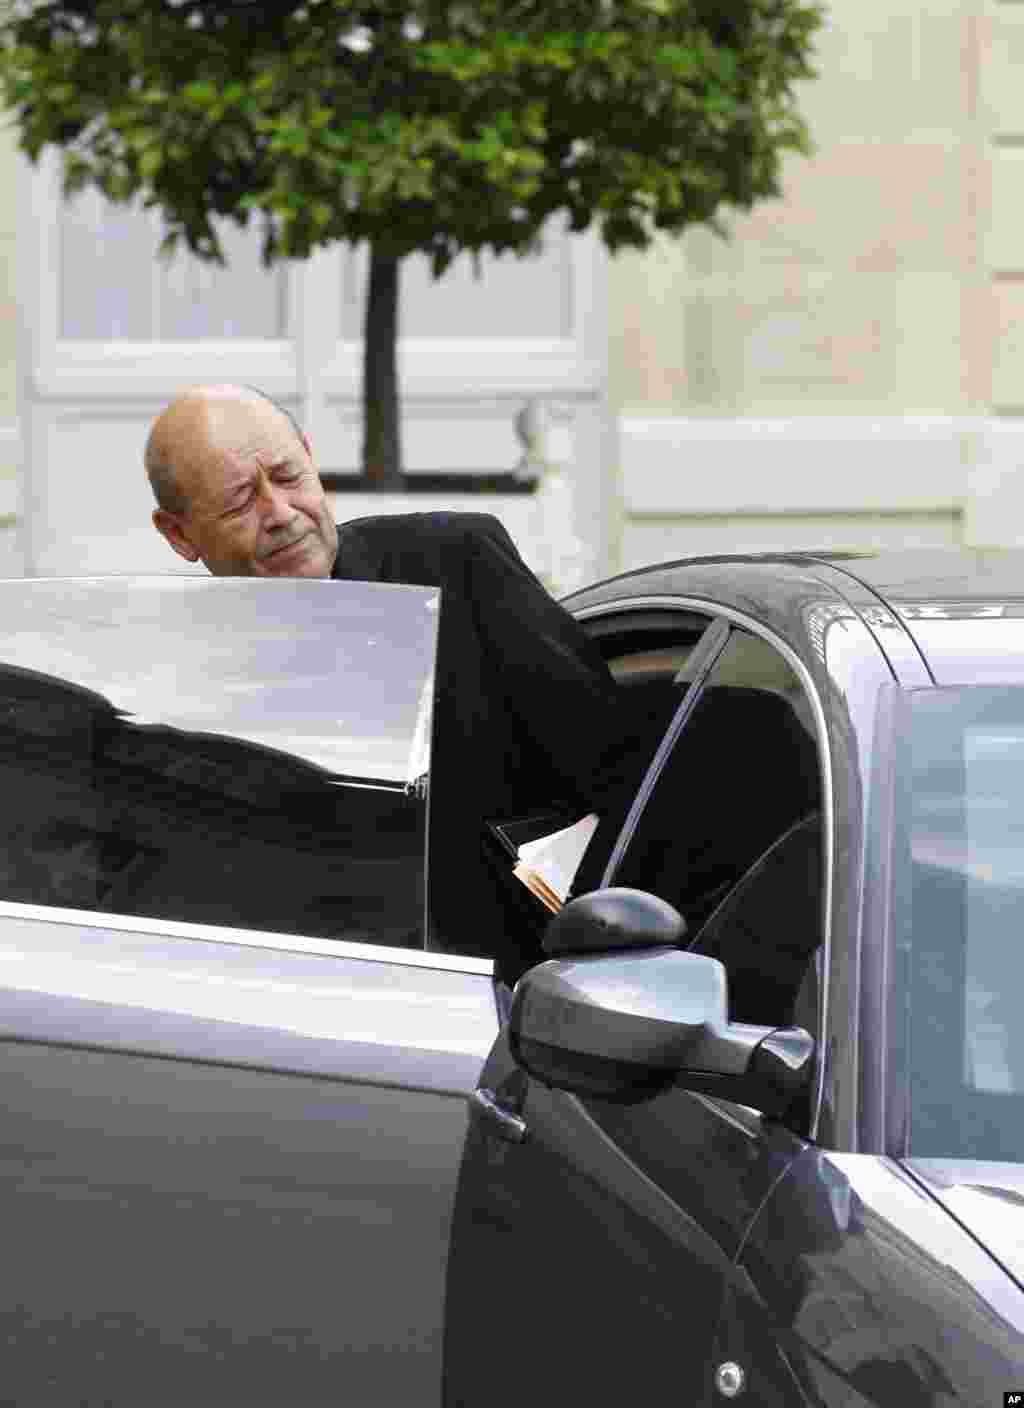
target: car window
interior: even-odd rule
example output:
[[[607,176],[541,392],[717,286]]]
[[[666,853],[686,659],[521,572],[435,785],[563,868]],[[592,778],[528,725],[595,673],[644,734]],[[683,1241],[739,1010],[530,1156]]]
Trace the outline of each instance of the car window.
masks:
[[[736,1020],[782,1025],[794,1020],[799,994],[802,1025],[816,1022],[811,957],[821,941],[822,906],[821,775],[810,703],[792,666],[780,652],[758,636],[733,627],[697,698],[686,699],[692,710],[655,784],[611,882],[653,891],[676,906],[687,920],[689,946],[721,958],[729,974],[731,1016]]]
[[[415,947],[424,946],[426,797],[438,592],[371,583],[167,578],[0,582],[0,783],[5,801],[0,829],[0,898],[25,903]]]

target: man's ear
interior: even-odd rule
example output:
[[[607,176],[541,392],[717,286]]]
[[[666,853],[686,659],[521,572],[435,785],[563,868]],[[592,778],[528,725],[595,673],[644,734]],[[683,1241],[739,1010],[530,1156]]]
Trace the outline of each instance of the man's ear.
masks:
[[[196,562],[199,558],[199,553],[193,546],[176,518],[165,510],[157,508],[153,511],[152,518],[155,527],[178,555],[190,562]]]
[[[304,448],[311,462],[314,463],[313,454],[310,441],[308,436],[304,432],[301,436],[301,440]]]

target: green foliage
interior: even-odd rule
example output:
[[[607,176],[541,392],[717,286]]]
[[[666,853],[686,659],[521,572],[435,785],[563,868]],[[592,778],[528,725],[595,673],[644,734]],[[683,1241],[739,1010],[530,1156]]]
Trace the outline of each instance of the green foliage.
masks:
[[[213,219],[261,220],[265,260],[300,258],[334,241],[368,242],[390,258],[424,250],[439,274],[460,251],[528,252],[549,216],[564,210],[577,232],[596,222],[608,248],[646,247],[655,230],[674,232],[778,193],[783,153],[811,150],[807,130],[795,107],[794,84],[813,75],[809,52],[823,12],[812,0],[392,0],[307,0],[303,3],[236,0],[42,0],[10,5],[0,19],[0,100],[15,111],[21,147],[34,161],[48,144],[62,148],[67,191],[93,184],[115,202],[140,197],[166,218],[169,246],[183,240],[199,257],[221,259]]]

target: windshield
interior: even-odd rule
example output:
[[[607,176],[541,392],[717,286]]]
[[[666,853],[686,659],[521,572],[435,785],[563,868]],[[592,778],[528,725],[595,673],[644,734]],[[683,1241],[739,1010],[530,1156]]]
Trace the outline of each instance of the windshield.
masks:
[[[914,1155],[1024,1161],[1024,1024],[1021,1020],[1024,960],[1024,689],[1015,687],[922,690],[908,695],[909,727],[902,730],[894,835],[896,839],[897,1037],[909,1071],[910,1147]]]

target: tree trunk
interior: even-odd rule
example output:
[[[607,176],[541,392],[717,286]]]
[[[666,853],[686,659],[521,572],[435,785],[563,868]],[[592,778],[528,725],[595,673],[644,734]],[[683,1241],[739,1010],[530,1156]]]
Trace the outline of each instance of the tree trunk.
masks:
[[[399,487],[403,484],[397,363],[399,258],[382,253],[371,245],[369,280],[365,311],[363,385],[363,414],[364,434],[362,472],[368,483]]]

